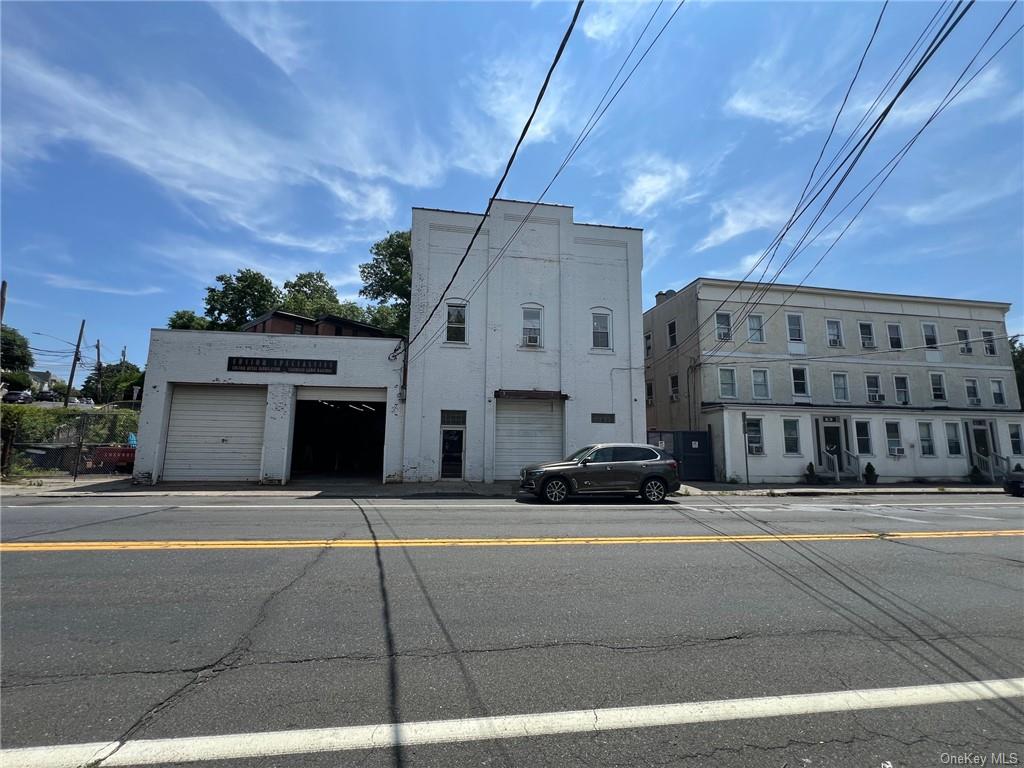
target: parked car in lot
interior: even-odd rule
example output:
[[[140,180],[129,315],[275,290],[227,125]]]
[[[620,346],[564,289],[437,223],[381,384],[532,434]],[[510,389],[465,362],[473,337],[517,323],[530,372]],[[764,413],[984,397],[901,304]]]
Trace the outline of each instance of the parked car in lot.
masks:
[[[1020,471],[1015,469],[1006,474],[1004,480],[1003,487],[1006,492],[1016,497],[1024,497],[1024,471]]]
[[[94,400],[91,398],[86,397],[80,399],[80,403],[84,405],[88,405],[91,406],[95,405]]]
[[[2,400],[5,403],[29,404],[34,401],[33,395],[28,391],[11,391],[4,394]]]
[[[677,461],[665,451],[649,445],[630,443],[603,443],[584,447],[562,460],[527,466],[520,471],[520,491],[534,495],[550,503],[560,503],[574,495],[640,495],[645,501],[653,503],[663,501],[668,493],[678,490],[680,486]]]
[[[39,392],[34,395],[34,400],[42,402],[56,402],[61,400],[61,397],[55,392],[47,390]]]

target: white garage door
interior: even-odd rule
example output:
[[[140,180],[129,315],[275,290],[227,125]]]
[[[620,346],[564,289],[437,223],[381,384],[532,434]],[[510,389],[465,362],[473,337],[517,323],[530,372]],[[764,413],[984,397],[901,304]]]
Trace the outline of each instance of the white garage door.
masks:
[[[205,386],[175,385],[173,390],[162,479],[167,480],[259,480],[267,393],[264,387]]]
[[[517,479],[521,468],[528,464],[563,459],[563,405],[561,400],[529,400],[497,399],[496,408],[495,479]]]

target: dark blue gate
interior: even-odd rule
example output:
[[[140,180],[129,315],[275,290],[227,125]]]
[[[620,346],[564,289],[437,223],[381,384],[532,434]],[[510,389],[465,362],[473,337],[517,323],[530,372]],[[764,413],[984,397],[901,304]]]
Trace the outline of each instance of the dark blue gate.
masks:
[[[653,445],[662,447],[673,455],[679,463],[679,476],[682,481],[713,481],[714,471],[710,433],[706,431],[653,431],[648,433],[648,442]]]

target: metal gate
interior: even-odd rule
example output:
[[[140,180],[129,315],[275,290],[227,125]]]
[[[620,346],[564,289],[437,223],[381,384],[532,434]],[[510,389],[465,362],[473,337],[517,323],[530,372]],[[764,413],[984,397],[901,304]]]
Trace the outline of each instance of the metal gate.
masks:
[[[714,471],[711,438],[710,432],[698,431],[648,431],[648,443],[657,446],[663,444],[664,449],[671,453],[679,464],[679,476],[682,481],[713,481]]]

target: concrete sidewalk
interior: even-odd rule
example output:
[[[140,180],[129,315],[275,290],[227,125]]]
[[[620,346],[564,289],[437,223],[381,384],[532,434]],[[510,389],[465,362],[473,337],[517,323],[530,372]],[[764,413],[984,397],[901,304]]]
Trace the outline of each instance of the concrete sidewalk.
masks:
[[[28,481],[4,481],[0,486],[0,496],[17,496],[105,498],[170,497],[226,497],[280,499],[341,498],[515,498],[519,489],[517,481],[501,481],[490,483],[459,481],[444,481],[387,485],[362,481],[300,480],[284,486],[234,482],[184,483],[161,483],[157,485],[135,485],[126,477],[84,477],[74,481],[68,478],[47,478]],[[704,495],[794,497],[883,495],[904,494],[1003,494],[1001,487],[953,483],[939,485],[903,484],[832,486],[749,485],[717,483],[684,484],[676,496],[699,496]]]

